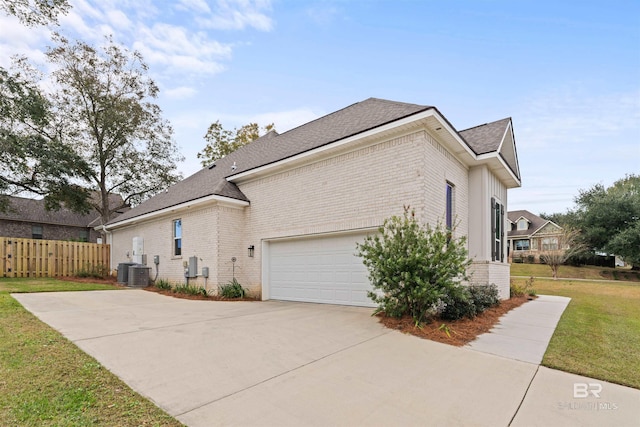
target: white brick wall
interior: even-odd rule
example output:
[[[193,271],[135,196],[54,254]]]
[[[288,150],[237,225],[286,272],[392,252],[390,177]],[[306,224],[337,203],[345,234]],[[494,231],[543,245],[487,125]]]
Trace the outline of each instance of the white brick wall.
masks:
[[[261,241],[270,239],[358,229],[377,228],[389,216],[402,214],[404,205],[410,205],[422,220],[433,224],[444,220],[446,181],[455,185],[455,211],[459,223],[458,234],[466,234],[468,225],[468,181],[466,168],[424,131],[399,137],[291,170],[238,185],[251,202],[251,206],[245,210],[247,229],[245,246],[255,245],[257,255],[248,264],[245,278],[252,289],[259,290],[261,286]]]
[[[205,265],[211,269],[207,287],[214,288],[231,280],[234,265],[230,258],[235,257],[235,277],[256,296],[261,293],[262,267],[262,242],[277,238],[376,228],[389,216],[402,214],[404,205],[410,205],[422,221],[432,224],[444,221],[446,182],[454,184],[454,211],[458,225],[456,235],[467,235],[470,229],[469,214],[484,208],[469,205],[470,189],[486,191],[483,198],[489,200],[490,178],[481,188],[470,182],[468,169],[440,144],[434,136],[421,129],[413,133],[379,141],[370,145],[317,160],[312,163],[238,184],[250,201],[250,206],[243,208],[219,205],[213,202],[205,207],[189,209],[114,231],[113,248],[113,265],[128,260],[125,256],[126,251],[131,251],[132,238],[137,236],[145,238],[145,250],[151,267],[153,255],[160,255],[160,277],[184,283],[182,262],[193,256],[198,256],[198,274]],[[474,263],[473,272],[486,283],[495,283],[508,294],[508,267]],[[182,218],[183,236],[182,257],[172,257],[172,220]],[[255,246],[255,255],[252,259],[247,254],[249,245]],[[203,284],[204,280],[199,278],[194,282]]]

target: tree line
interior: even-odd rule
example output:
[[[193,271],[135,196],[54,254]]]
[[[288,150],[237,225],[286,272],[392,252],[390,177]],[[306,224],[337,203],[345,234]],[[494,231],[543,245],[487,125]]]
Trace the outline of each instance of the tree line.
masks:
[[[181,179],[177,166],[183,159],[173,138],[173,130],[155,101],[159,92],[158,86],[148,75],[148,67],[140,53],[119,45],[109,36],[100,48],[81,41],[72,41],[57,33],[53,33],[53,45],[45,51],[46,60],[53,71],[50,75],[44,75],[24,57],[15,59],[10,69],[0,68],[0,211],[9,209],[10,195],[23,194],[42,196],[48,209],[58,209],[63,206],[79,212],[88,212],[93,209],[99,212],[103,224],[109,221],[115,212],[129,206],[138,204]],[[209,128],[205,136],[208,145],[197,155],[205,166],[259,137],[261,132],[268,132],[274,128],[273,124],[260,128],[255,122],[233,130],[225,130],[217,120]],[[17,17],[26,27],[57,25],[58,16],[67,13],[71,7],[68,0],[0,0],[0,10]],[[114,206],[112,194],[122,196],[122,203]]]
[[[575,206],[565,213],[539,214],[543,218],[552,221],[565,228],[574,229],[579,231],[575,241],[589,253],[600,253],[613,254],[621,257],[626,263],[631,264],[634,269],[640,269],[640,175],[630,174],[616,181],[609,187],[597,184],[585,190],[580,190],[575,199]]]

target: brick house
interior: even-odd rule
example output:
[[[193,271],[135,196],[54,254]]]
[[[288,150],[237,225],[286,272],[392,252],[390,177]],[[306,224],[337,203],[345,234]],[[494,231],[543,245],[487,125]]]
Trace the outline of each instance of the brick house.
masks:
[[[511,119],[506,119],[458,132],[435,107],[370,98],[280,134],[273,131],[178,183],[107,224],[107,240],[111,243],[113,268],[141,253],[147,254],[150,261],[157,255],[158,277],[176,281],[188,281],[211,287],[226,283],[234,277],[254,294],[263,298],[352,305],[372,305],[366,294],[370,287],[362,260],[355,255],[356,243],[375,232],[388,216],[402,214],[404,205],[410,205],[420,220],[426,223],[458,223],[455,233],[467,236],[475,283],[496,283],[503,297],[509,296],[509,265],[506,261],[506,223],[507,189],[520,186],[520,177]]]
[[[546,220],[526,210],[508,211],[508,231],[507,235],[509,259],[516,262],[539,262],[539,256],[541,251],[552,250],[557,250],[560,241],[559,237],[562,233],[562,227],[549,220]]]
[[[59,210],[46,210],[44,201],[19,197],[9,197],[9,206],[5,212],[0,212],[0,236],[5,237],[52,240],[62,240],[79,241],[96,243],[101,234],[94,228],[101,224],[100,215],[94,211],[87,214],[77,213],[63,207]],[[122,198],[118,195],[112,195],[112,205],[122,204]]]

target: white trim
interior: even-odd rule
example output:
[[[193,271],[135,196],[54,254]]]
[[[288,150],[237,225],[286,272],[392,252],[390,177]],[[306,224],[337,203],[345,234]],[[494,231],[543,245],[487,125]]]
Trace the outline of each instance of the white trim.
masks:
[[[413,123],[417,122],[426,118],[433,117],[439,122],[441,127],[446,128],[451,135],[464,149],[465,152],[475,160],[476,156],[471,149],[460,137],[455,129],[452,128],[436,109],[432,107],[427,110],[366,131],[298,154],[266,165],[261,166],[233,175],[228,176],[226,179],[231,182],[237,182],[266,171],[284,166],[285,164],[301,160],[338,148],[355,141],[370,138],[393,129]]]
[[[105,230],[119,228],[139,222],[167,214],[175,214],[191,208],[211,203],[238,207],[245,207],[250,205],[249,202],[239,200],[217,195],[210,195],[172,206],[138,216],[114,223],[108,226],[105,226]]]
[[[515,184],[515,187],[521,187],[521,182],[520,180],[506,163],[502,157],[500,156],[499,152],[491,152],[483,154],[477,156],[477,161],[483,161],[490,162],[495,159],[499,162],[502,169],[506,170],[509,175],[512,179]],[[509,188],[515,188],[513,187],[506,187]],[[504,180],[505,184],[507,180]]]

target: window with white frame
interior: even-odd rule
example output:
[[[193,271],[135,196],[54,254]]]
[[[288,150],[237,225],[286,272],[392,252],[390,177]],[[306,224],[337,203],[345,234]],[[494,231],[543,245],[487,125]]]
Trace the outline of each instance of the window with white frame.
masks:
[[[555,237],[550,237],[548,238],[543,238],[542,241],[542,249],[543,251],[552,250],[558,250],[558,239]]]
[[[182,252],[182,226],[181,219],[177,219],[173,221],[173,256],[181,256]]]
[[[530,243],[529,239],[517,239],[519,240],[514,240],[514,250],[519,251],[526,251],[530,250]]]
[[[504,206],[499,201],[494,198],[491,198],[491,212],[492,242],[492,260],[497,261],[504,262]]]
[[[522,218],[523,219],[518,220],[517,227],[518,230],[527,230],[528,228],[528,222],[526,219]]]

